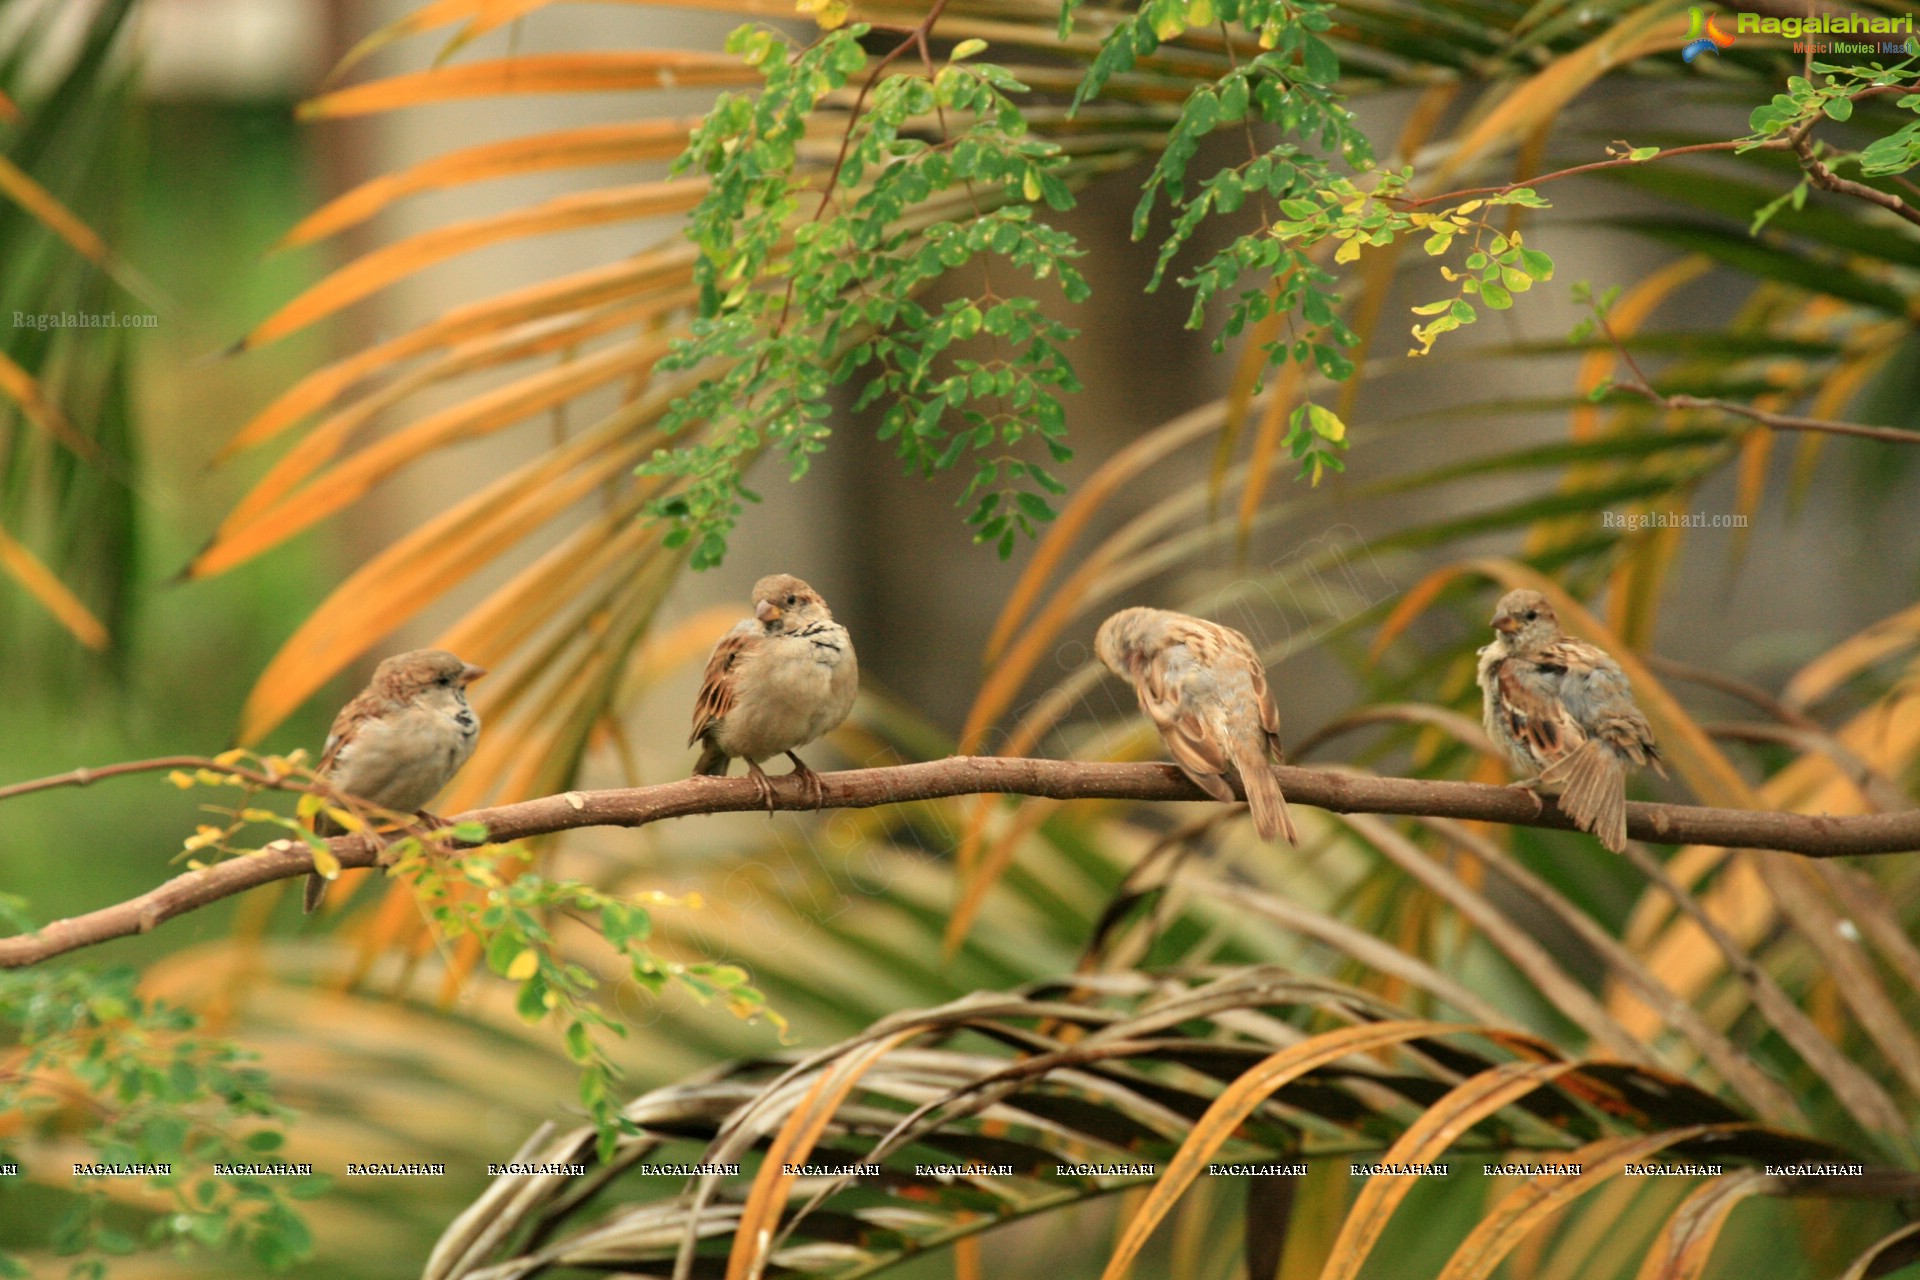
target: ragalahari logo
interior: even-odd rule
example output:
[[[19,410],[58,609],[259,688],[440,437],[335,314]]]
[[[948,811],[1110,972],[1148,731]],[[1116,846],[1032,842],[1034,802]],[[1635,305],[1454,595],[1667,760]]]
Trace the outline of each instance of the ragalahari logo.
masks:
[[[1720,31],[1715,25],[1716,15],[1706,15],[1701,7],[1693,6],[1688,9],[1690,21],[1687,43],[1681,51],[1684,60],[1690,64],[1701,52],[1711,51],[1716,53],[1734,43],[1734,37]]]

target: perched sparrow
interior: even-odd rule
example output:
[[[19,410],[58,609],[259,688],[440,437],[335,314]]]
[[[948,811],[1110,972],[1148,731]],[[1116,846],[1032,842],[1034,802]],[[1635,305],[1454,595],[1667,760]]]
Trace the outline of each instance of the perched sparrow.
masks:
[[[774,789],[758,762],[785,752],[817,808],[825,799],[820,779],[794,752],[838,726],[850,712],[858,685],[857,662],[847,629],[834,622],[825,601],[806,583],[788,574],[763,577],[753,588],[754,617],[743,620],[722,638],[710,657],[695,707],[688,744],[703,743],[694,775],[726,775],[731,757],[743,757],[770,814],[773,810]]]
[[[428,649],[402,653],[379,663],[367,688],[347,704],[333,722],[317,772],[341,792],[384,809],[402,812],[418,811],[449,782],[470,756],[480,729],[479,719],[467,701],[466,686],[486,673],[445,651]],[[328,881],[316,872],[307,879],[304,903],[309,914],[319,906]],[[340,827],[323,813],[315,820],[315,833],[326,837],[343,833]]]
[[[1290,844],[1299,842],[1281,788],[1269,765],[1269,753],[1282,760],[1278,715],[1259,657],[1250,641],[1237,630],[1177,612],[1135,607],[1120,611],[1104,621],[1095,638],[1095,653],[1109,669],[1134,685],[1141,707],[1158,728],[1169,751],[1187,776],[1210,795],[1232,803],[1237,797],[1225,777],[1240,777],[1258,833],[1267,840],[1283,833]]]
[[[1666,777],[1646,718],[1634,703],[1628,680],[1616,662],[1597,646],[1564,636],[1547,598],[1532,590],[1513,590],[1501,598],[1492,620],[1495,641],[1479,650],[1478,681],[1484,693],[1485,726],[1490,736],[1527,777],[1518,784],[1558,797],[1559,808],[1612,851],[1620,852],[1626,843],[1625,780],[1627,765],[1650,765]]]

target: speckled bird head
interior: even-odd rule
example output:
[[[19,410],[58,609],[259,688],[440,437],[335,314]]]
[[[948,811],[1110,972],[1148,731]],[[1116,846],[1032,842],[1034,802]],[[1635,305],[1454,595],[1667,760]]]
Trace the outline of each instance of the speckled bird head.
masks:
[[[832,620],[832,614],[822,597],[803,580],[788,574],[777,574],[764,577],[754,584],[752,596],[755,617],[769,632],[796,631],[813,622]]]
[[[395,702],[402,703],[440,690],[463,692],[468,684],[486,674],[484,669],[469,663],[444,650],[420,649],[392,656],[379,663],[370,685]]]
[[[1493,629],[1505,638],[1510,649],[1523,652],[1536,650],[1560,638],[1561,632],[1557,616],[1547,598],[1539,592],[1527,589],[1516,589],[1503,596],[1496,607],[1492,620]]]

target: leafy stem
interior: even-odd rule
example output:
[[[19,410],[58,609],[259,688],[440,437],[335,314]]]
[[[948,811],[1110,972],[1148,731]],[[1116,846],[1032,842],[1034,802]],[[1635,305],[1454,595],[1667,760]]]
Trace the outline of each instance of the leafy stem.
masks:
[[[943,7],[936,5],[871,67],[858,41],[870,28],[848,26],[795,53],[773,32],[742,27],[729,45],[765,76],[760,94],[724,96],[694,134],[676,172],[699,168],[709,176],[709,192],[688,223],[697,247],[702,313],[666,365],[718,370],[675,403],[664,422],[669,436],[700,423],[703,437],[657,453],[640,469],[678,482],[648,510],[672,522],[668,545],[690,545],[695,568],[717,564],[744,502],[755,500],[741,479],[747,464],[768,447],[787,453],[796,480],[826,444],[831,389],[858,380],[858,405],[882,404],[880,437],[891,440],[906,467],[925,473],[953,466],[969,452],[978,460],[966,502],[983,495],[968,517],[978,539],[1010,555],[1016,537],[1049,518],[1058,483],[1041,463],[1022,459],[1011,469],[993,458],[1037,435],[1051,463],[1068,458],[1060,397],[1079,388],[1063,349],[1075,331],[1042,315],[1035,299],[999,296],[986,261],[1003,257],[1035,279],[1058,278],[1070,300],[1087,296],[1072,238],[1034,218],[1034,202],[1070,207],[1059,147],[1030,137],[1013,97],[1027,91],[1004,67],[967,61],[986,47],[977,40],[956,45],[945,67],[935,68],[927,38]],[[813,188],[802,179],[799,142],[814,111],[861,77],[835,159],[809,217],[798,214],[797,197]],[[930,310],[917,297],[934,281],[976,260],[988,271],[984,293]],[[920,51],[920,72],[884,76],[910,48]],[[964,352],[976,340],[990,347],[991,359],[970,359]],[[777,299],[761,284],[781,280]]]

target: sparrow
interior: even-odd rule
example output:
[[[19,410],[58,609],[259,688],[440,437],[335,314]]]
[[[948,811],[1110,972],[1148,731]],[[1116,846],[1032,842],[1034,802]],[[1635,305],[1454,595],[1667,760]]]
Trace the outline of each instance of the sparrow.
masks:
[[[1135,606],[1112,615],[1098,628],[1094,652],[1109,669],[1134,686],[1141,708],[1157,726],[1169,751],[1186,776],[1210,795],[1229,803],[1238,799],[1226,778],[1237,776],[1243,785],[1257,832],[1266,840],[1283,833],[1290,844],[1299,842],[1280,786],[1269,765],[1269,751],[1275,760],[1284,760],[1279,735],[1279,717],[1257,651],[1245,635],[1229,627],[1176,612]]]
[[[820,778],[794,752],[840,725],[850,712],[858,686],[857,663],[848,631],[835,622],[823,598],[804,581],[784,573],[761,578],[752,590],[753,617],[742,620],[719,641],[709,658],[694,709],[688,745],[703,744],[693,775],[725,776],[732,757],[742,757],[771,815],[775,792],[758,762],[786,753],[816,808],[825,802]]]
[[[316,773],[344,794],[386,810],[416,813],[448,783],[471,755],[481,724],[467,699],[466,686],[486,672],[443,650],[422,649],[391,656],[377,666],[368,686],[344,707],[333,722]],[[303,900],[308,914],[320,905],[328,881],[316,871],[308,876]],[[343,834],[343,828],[323,813],[316,817],[314,831],[323,837]]]
[[[1484,693],[1484,723],[1489,736],[1527,777],[1516,784],[1557,797],[1560,809],[1616,854],[1626,843],[1625,780],[1628,765],[1649,765],[1666,777],[1648,720],[1633,701],[1629,682],[1617,663],[1598,646],[1564,635],[1551,605],[1541,593],[1519,588],[1501,598],[1492,619],[1496,639],[1479,650],[1478,682]]]

